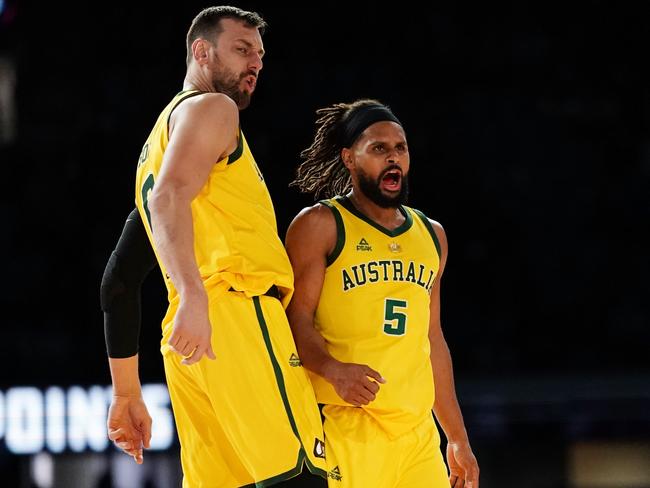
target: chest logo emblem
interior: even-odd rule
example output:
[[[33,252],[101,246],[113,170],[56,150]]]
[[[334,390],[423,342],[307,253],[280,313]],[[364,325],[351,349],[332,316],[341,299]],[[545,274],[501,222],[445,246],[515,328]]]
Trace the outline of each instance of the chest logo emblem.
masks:
[[[396,242],[391,242],[388,246],[389,250],[394,253],[402,252],[400,251],[402,250],[401,245]]]
[[[361,238],[361,239],[357,245],[356,248],[357,251],[372,251],[372,248],[368,243],[365,238]]]

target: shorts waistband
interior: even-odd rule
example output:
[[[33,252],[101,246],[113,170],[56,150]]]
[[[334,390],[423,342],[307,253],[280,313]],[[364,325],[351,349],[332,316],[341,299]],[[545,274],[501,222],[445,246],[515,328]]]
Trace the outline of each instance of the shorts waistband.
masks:
[[[266,292],[261,295],[269,296],[275,298],[279,300],[281,299],[281,296],[278,288],[276,285],[272,285]],[[232,286],[231,288],[230,286],[229,291],[237,291],[239,290],[235,290]]]

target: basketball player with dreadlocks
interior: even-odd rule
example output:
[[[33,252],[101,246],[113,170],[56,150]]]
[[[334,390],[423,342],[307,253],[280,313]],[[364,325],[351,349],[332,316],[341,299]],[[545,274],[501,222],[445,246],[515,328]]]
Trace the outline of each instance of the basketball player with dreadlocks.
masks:
[[[374,100],[359,100],[350,104],[340,103],[318,110],[317,130],[312,145],[301,153],[303,160],[292,184],[305,192],[332,197],[300,212],[288,229],[286,246],[295,274],[295,293],[287,311],[302,364],[310,371],[318,403],[324,404],[323,410],[329,487],[349,488],[418,487],[479,488],[479,467],[471,449],[455,391],[450,354],[440,324],[440,285],[447,254],[447,243],[443,227],[417,210],[404,205],[408,190],[409,154],[404,128],[389,108]],[[440,438],[431,412],[432,408],[447,437],[448,475],[440,450]]]

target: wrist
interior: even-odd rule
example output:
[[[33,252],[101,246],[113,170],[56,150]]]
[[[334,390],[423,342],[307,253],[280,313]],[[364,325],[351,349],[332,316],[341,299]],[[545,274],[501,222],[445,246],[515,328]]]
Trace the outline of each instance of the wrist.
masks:
[[[131,399],[136,398],[142,398],[142,392],[119,392],[117,392],[117,391],[113,393],[113,398]]]
[[[341,362],[335,359],[331,357],[325,357],[320,363],[319,371],[316,371],[319,375],[326,379],[328,382],[333,383],[336,376],[336,372]]]
[[[469,440],[466,433],[464,435],[454,436],[447,436],[447,443],[450,444],[458,446],[464,446],[464,445],[468,446],[470,445]]]
[[[198,283],[193,282],[189,283],[184,283],[178,286],[177,289],[180,297],[182,301],[191,302],[207,302],[207,293],[205,289],[201,280],[199,280]]]
[[[135,390],[126,390],[114,389],[113,394],[113,399],[133,399],[142,398],[142,393],[141,389]]]

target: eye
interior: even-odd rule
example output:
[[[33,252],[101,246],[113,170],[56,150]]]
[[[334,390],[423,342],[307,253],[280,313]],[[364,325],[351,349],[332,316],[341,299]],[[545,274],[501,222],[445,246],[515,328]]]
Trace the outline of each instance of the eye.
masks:
[[[376,145],[378,146],[374,146],[373,150],[376,152],[383,152],[384,148],[384,146],[382,145]]]
[[[237,51],[243,54],[247,54],[248,51],[247,48],[243,47],[239,47],[238,46]]]

